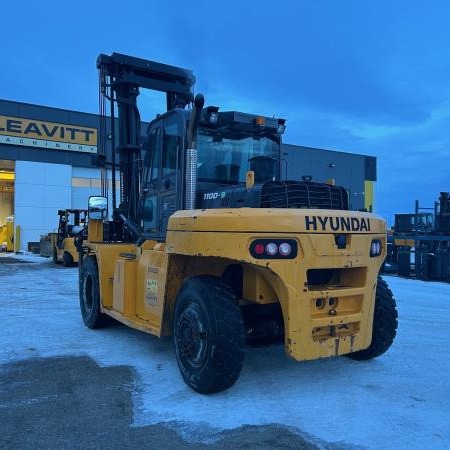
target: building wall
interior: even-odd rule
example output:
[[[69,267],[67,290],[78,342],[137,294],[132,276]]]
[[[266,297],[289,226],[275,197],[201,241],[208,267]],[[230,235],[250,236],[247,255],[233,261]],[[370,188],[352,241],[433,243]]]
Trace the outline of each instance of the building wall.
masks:
[[[39,241],[42,234],[57,230],[58,222],[57,210],[71,207],[71,183],[72,167],[68,165],[22,161],[16,161],[15,174],[16,174],[14,203],[15,225],[19,225],[21,232],[21,250],[26,250],[28,241]]]
[[[301,180],[303,176],[312,176],[312,181],[321,182],[325,182],[329,179],[334,179],[337,185],[345,187],[349,193],[349,197],[350,209],[365,209],[374,210],[374,203],[371,189],[372,185],[376,180],[376,158],[369,156],[298,146],[284,143],[283,148],[285,159],[282,167],[283,175],[286,179],[295,180]]]
[[[71,196],[71,207],[75,209],[87,209],[87,203],[90,196],[100,195],[101,191],[100,170],[95,168],[87,168],[73,167],[72,172],[71,187],[72,185]]]
[[[88,205],[88,200],[90,196],[97,196],[101,195],[101,173],[99,169],[93,168],[88,168],[72,167],[72,207],[74,209],[87,209]],[[107,174],[108,180],[108,202],[110,215],[111,215],[112,199],[112,183],[110,170]],[[120,190],[116,188],[116,198],[119,199],[120,195]]]
[[[15,224],[20,226],[21,234],[21,250],[27,250],[28,242],[39,242],[41,235],[58,230],[58,219],[57,210],[62,209],[87,209],[89,196],[101,195],[101,178],[100,170],[95,168],[88,168],[72,167],[68,165],[32,162],[28,161],[16,161],[15,200],[14,204]]]

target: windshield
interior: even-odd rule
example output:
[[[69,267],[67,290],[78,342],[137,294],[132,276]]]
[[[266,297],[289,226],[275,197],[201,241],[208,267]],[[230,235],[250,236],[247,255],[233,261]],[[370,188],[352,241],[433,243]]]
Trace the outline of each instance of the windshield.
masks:
[[[197,145],[198,149],[198,177],[199,181],[205,181],[220,182],[228,184],[236,184],[240,182],[245,182],[247,170],[250,170],[250,159],[258,157],[272,158],[279,162],[279,138],[277,135],[269,136],[262,136],[242,135],[242,133],[225,137],[220,132],[203,129],[199,129]],[[277,168],[275,173],[278,175],[278,163],[276,163]]]

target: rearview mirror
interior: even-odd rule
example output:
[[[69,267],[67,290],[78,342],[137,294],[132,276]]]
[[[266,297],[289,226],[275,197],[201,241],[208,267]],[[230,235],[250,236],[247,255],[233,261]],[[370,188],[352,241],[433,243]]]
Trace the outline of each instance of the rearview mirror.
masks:
[[[107,215],[108,205],[108,201],[106,197],[98,196],[89,196],[88,209],[89,219],[97,220],[101,220],[106,219]]]

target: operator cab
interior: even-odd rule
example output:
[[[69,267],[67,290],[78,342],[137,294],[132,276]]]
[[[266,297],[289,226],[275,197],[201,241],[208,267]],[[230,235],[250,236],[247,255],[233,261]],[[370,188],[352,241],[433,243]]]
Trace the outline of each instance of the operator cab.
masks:
[[[263,181],[279,179],[280,173],[280,155],[281,135],[280,131],[285,129],[277,126],[281,122],[284,128],[284,120],[270,119],[237,112],[211,113],[207,107],[204,116],[198,130],[198,171],[199,191],[210,188],[225,187],[232,185],[245,184],[247,171],[254,170],[258,179]]]
[[[254,170],[256,183],[260,182],[280,180],[280,161],[281,135],[285,128],[283,119],[268,118],[237,112],[219,112],[215,106],[203,109],[198,128],[197,137],[198,160],[197,165],[197,191],[196,208],[216,208],[232,206],[227,204],[227,191],[236,187],[245,190],[246,176],[249,170]],[[169,218],[176,210],[185,209],[187,132],[190,116],[189,111],[182,109],[175,109],[157,117],[150,123],[147,132],[148,138],[143,147],[142,155],[143,167],[140,199],[141,203],[140,225],[142,234],[146,237],[160,240],[165,238]],[[242,204],[238,206],[252,206]]]

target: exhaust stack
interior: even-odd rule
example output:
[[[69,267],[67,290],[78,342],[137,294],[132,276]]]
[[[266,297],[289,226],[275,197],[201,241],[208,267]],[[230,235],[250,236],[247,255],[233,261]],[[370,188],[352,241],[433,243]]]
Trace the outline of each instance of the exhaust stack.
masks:
[[[204,103],[204,98],[202,94],[197,94],[195,98],[191,114],[188,132],[188,147],[186,151],[186,196],[185,207],[187,210],[191,210],[195,208],[197,184],[197,130],[200,119],[201,113]]]

